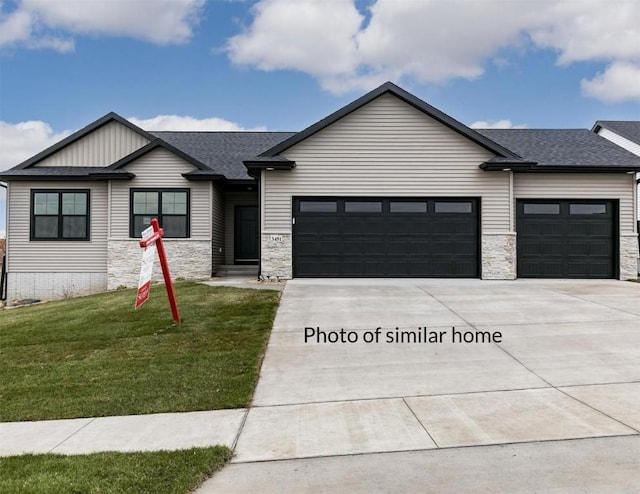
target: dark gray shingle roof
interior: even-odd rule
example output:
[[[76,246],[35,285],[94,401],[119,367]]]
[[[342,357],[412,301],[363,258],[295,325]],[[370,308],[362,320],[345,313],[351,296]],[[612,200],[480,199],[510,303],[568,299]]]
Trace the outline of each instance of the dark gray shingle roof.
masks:
[[[242,161],[253,159],[261,153],[295,134],[290,132],[201,132],[156,131],[151,133],[203,163],[215,172],[223,175],[228,179],[234,180],[239,179],[251,179]]]
[[[4,177],[19,179],[24,179],[44,177],[61,180],[82,178],[86,179],[99,178],[127,178],[131,175],[125,170],[117,170],[113,171],[100,167],[86,167],[68,166],[42,167],[37,166],[23,169],[16,167],[0,173]]]
[[[599,127],[603,127],[619,135],[640,145],[640,121],[610,121],[598,120],[594,126],[594,131]]]
[[[536,161],[540,167],[549,166],[585,167],[614,166],[640,166],[640,158],[594,133],[586,129],[475,129],[481,134],[511,150],[526,160]]]

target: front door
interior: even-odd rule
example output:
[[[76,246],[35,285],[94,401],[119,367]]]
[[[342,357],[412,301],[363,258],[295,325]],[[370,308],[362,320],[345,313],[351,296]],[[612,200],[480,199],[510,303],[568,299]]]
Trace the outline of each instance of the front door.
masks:
[[[234,264],[257,264],[259,259],[259,242],[258,227],[259,221],[258,206],[235,206],[234,246]]]

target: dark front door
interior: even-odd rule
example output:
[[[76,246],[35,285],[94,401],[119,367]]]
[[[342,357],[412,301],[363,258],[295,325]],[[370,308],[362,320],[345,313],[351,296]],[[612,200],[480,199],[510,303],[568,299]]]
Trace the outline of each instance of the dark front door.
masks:
[[[258,206],[235,206],[235,213],[234,236],[234,264],[257,264],[259,256],[259,236],[258,227],[259,223]]]
[[[477,277],[479,273],[478,237],[479,233],[478,212],[480,203],[474,198],[298,198],[294,200],[294,237],[293,241],[294,277]]]
[[[616,273],[616,202],[604,200],[517,200],[517,277],[544,278],[614,278]]]

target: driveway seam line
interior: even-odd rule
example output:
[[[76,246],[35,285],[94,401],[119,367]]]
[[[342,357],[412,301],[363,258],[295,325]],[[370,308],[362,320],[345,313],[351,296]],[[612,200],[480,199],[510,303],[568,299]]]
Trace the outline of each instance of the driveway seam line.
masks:
[[[592,409],[628,428],[634,431],[640,435],[640,430],[632,426],[627,424],[621,420],[614,417],[590,404],[585,402],[580,399],[573,396],[563,390],[564,389],[555,388],[560,392],[572,399]]]
[[[232,452],[235,453],[235,450],[241,434],[244,428],[250,409],[251,408],[247,408],[244,414],[241,422],[231,447]]]
[[[425,398],[449,396],[471,395],[478,394],[507,392],[510,391],[527,391],[540,390],[552,388],[567,388],[597,386],[619,385],[626,384],[640,384],[640,380],[633,380],[631,381],[622,381],[576,384],[566,384],[557,386],[549,385],[545,386],[501,389],[495,389],[446,393],[422,394],[418,395],[390,396],[350,399],[325,400],[317,401],[268,404],[252,405],[251,408],[271,408],[289,406],[296,406],[337,403],[366,401],[387,400],[410,398]]]
[[[402,400],[415,418],[422,427],[427,434],[431,440],[436,446],[439,450],[440,446],[439,445],[435,440],[426,427],[419,418],[409,404],[403,396]]]
[[[573,298],[600,306],[611,310],[618,311],[622,313],[631,315],[636,317],[640,317],[638,314],[604,304],[599,302],[586,299],[577,295],[556,290],[549,288],[544,288],[542,289],[547,290],[553,293],[566,295]]]
[[[230,462],[229,465],[246,465],[260,463],[286,462],[293,461],[308,460],[328,458],[336,458],[383,454],[406,453],[418,452],[441,451],[460,449],[481,448],[495,448],[507,446],[511,446],[537,444],[552,443],[568,441],[584,441],[614,438],[636,438],[640,434],[614,434],[612,435],[606,435],[566,438],[564,439],[546,439],[514,442],[449,446],[444,446],[436,448],[406,449],[352,453],[310,456],[290,458],[237,461]]]
[[[544,389],[548,389],[548,386],[542,386],[538,387],[516,388],[472,391],[451,393],[443,393],[416,395],[396,396],[392,396],[365,398],[333,400],[287,403],[276,404],[254,405],[250,408],[269,408],[289,406],[299,406],[321,404],[353,402],[384,400],[392,400],[408,398],[423,398],[430,397],[453,396],[486,393],[492,393],[512,391],[523,391]],[[622,382],[620,383],[606,383],[609,384],[631,384],[635,382]],[[594,385],[588,384],[584,386]]]
[[[576,398],[554,385],[546,379],[539,375],[500,345],[499,343],[492,343],[498,348],[529,372],[542,381],[546,383],[553,389],[564,395],[570,399],[579,403],[606,417],[635,432],[640,433],[636,428],[632,427],[618,419],[600,410],[595,407]],[[469,321],[436,297],[436,296],[428,292],[421,287],[419,288],[429,295],[453,313],[471,327],[479,331],[477,327]],[[580,300],[591,302],[578,297],[574,297]],[[553,292],[557,294],[561,292]],[[604,306],[610,309],[610,307]]]
[[[47,451],[47,453],[51,453],[57,448],[70,439],[76,435],[87,427],[100,417],[93,417],[88,422],[61,441],[52,448]]]
[[[459,314],[457,312],[442,301],[436,296],[428,292],[421,287],[420,288],[422,291],[434,299],[462,320],[469,326],[473,328],[478,331],[480,331],[480,329]],[[545,379],[544,379],[530,369],[520,361],[504,349],[497,343],[491,343],[501,350],[519,364],[526,370],[549,386],[553,388],[553,385]]]
[[[636,432],[636,433],[640,433],[640,431],[603,411],[573,396],[556,386],[551,383],[530,369],[518,359],[501,346],[498,344],[496,344],[504,353],[508,355],[513,359],[540,379],[549,384],[551,388],[557,391],[566,396],[572,400],[577,402],[597,412],[622,425]]]

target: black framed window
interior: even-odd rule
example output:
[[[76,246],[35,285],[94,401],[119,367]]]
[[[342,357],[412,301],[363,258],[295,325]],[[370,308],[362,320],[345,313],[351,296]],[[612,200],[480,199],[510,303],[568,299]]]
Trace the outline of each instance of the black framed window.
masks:
[[[390,213],[427,213],[427,201],[392,201],[389,203],[390,207]]]
[[[472,213],[473,209],[473,203],[469,201],[463,201],[455,202],[453,201],[441,202],[435,201],[435,213]]]
[[[560,203],[525,203],[523,206],[523,214],[528,215],[543,215],[560,215]]]
[[[382,213],[382,201],[358,201],[354,200],[352,201],[345,201],[345,213]]]
[[[571,203],[569,206],[569,215],[607,215],[607,203]]]
[[[334,200],[332,201],[301,200],[299,203],[299,209],[301,213],[337,213],[337,201]]]
[[[90,240],[89,215],[89,190],[31,190],[31,219],[30,236],[31,240]]]
[[[142,231],[148,227],[152,218],[157,218],[166,238],[188,238],[190,234],[190,189],[131,189],[130,210],[130,237],[140,237]]]

